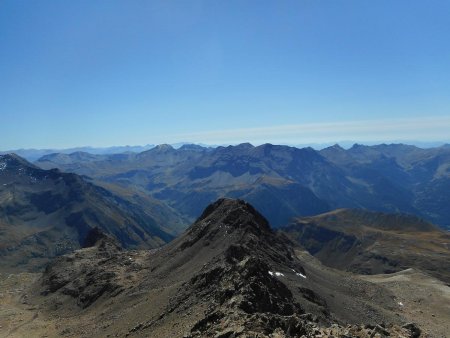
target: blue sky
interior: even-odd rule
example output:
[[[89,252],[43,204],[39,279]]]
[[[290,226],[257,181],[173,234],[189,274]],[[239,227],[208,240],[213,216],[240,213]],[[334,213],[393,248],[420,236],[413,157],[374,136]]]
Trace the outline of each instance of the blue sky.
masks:
[[[265,142],[297,144],[346,140],[365,141],[449,141],[450,124],[450,2],[405,0],[389,1],[323,1],[317,0],[273,1],[34,1],[2,0],[0,7],[0,149],[122,145],[188,141],[208,143]]]

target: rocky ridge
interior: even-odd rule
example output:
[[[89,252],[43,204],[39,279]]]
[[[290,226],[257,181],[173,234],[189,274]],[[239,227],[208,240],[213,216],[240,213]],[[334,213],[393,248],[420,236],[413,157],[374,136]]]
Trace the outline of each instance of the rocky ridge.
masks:
[[[94,233],[95,245],[60,258],[50,265],[36,286],[33,301],[39,304],[49,318],[54,318],[56,312],[68,322],[76,318],[83,321],[84,330],[77,326],[69,326],[66,332],[88,337],[115,334],[132,337],[273,337],[313,337],[337,335],[343,337],[371,337],[389,335],[393,337],[417,337],[419,330],[415,325],[404,326],[407,321],[395,315],[395,297],[384,289],[356,278],[345,276],[303,260],[287,237],[273,231],[266,220],[249,204],[239,200],[221,199],[208,207],[197,221],[181,236],[161,249],[149,251],[122,251],[108,238]],[[100,317],[105,324],[101,327],[97,324]]]

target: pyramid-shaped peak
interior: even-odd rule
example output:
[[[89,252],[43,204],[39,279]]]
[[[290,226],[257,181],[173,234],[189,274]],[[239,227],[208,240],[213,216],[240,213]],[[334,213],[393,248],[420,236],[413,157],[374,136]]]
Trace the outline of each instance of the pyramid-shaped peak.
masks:
[[[335,144],[329,147],[329,148],[339,150],[344,150],[345,152],[345,149],[341,147],[338,143],[335,143]]]
[[[210,255],[213,251],[216,255],[225,254],[226,256],[235,255],[227,251],[237,246],[261,255],[268,250],[268,245],[279,253],[285,260],[289,260],[292,256],[291,250],[286,248],[285,239],[280,238],[270,227],[268,221],[251,205],[243,200],[226,198],[221,198],[207,207],[199,219],[181,236],[171,245],[183,250],[191,250],[189,255],[198,255],[199,251],[206,250]]]
[[[268,222],[252,205],[243,200],[227,198],[221,198],[207,207],[197,221],[193,226],[204,224],[212,225],[217,227],[224,226],[237,229],[252,228],[255,230],[262,231],[272,231]]]

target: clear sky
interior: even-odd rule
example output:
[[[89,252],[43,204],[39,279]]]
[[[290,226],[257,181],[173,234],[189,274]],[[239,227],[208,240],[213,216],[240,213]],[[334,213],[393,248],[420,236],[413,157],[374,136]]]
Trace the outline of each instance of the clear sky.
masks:
[[[116,1],[110,0],[44,1],[1,0],[0,8],[0,149],[122,145],[188,141],[208,143],[265,142],[294,144],[345,140],[366,141],[393,141],[398,140],[449,141],[450,134],[450,1],[396,0],[372,0],[218,1]]]

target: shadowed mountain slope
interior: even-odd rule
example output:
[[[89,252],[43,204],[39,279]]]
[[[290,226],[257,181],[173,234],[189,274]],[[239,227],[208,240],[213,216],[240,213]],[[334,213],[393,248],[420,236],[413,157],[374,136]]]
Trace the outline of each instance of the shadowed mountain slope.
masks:
[[[158,219],[153,218],[148,208],[144,209],[128,200],[90,183],[76,174],[62,173],[57,170],[43,170],[14,155],[1,155],[0,163],[0,267],[6,269],[23,268],[38,269],[47,263],[49,258],[70,252],[86,245],[86,236],[92,229],[97,228],[115,238],[124,248],[155,248],[171,240],[173,236],[164,230]]]

